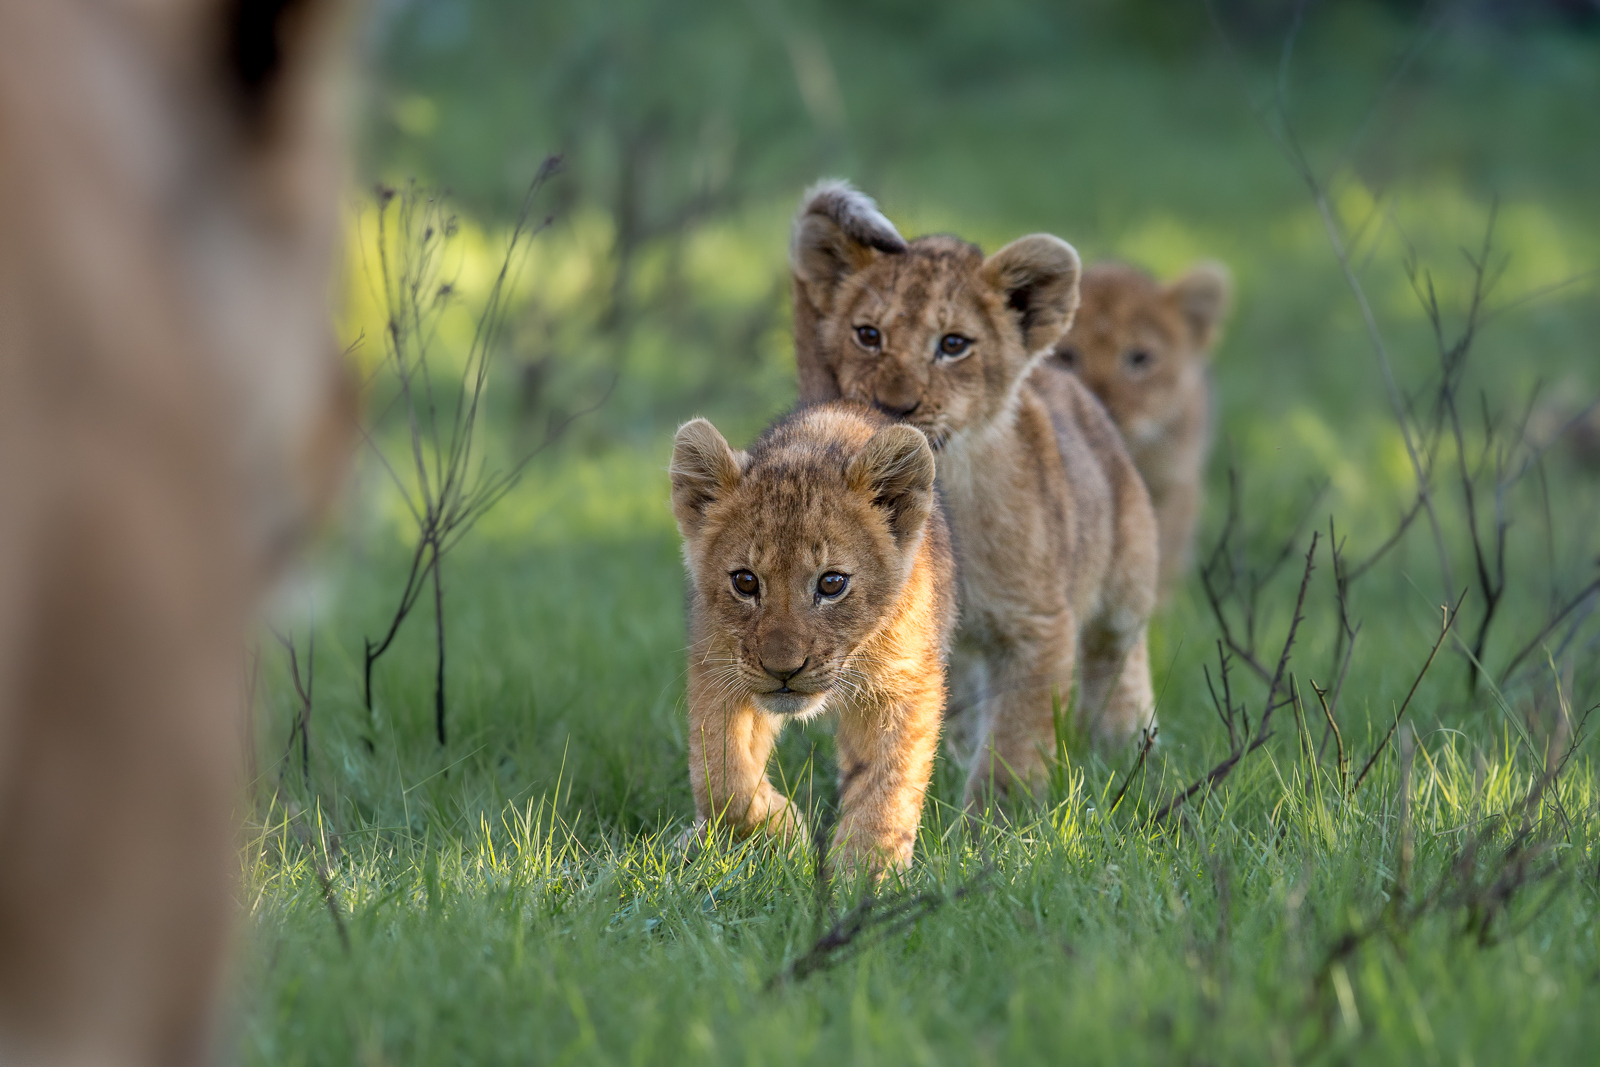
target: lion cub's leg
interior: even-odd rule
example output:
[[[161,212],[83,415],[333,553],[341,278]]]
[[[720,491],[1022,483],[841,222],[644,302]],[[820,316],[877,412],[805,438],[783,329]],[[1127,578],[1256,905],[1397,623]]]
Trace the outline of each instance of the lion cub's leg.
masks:
[[[689,744],[691,783],[696,805],[696,836],[703,835],[709,826],[719,822],[741,837],[757,831],[806,842],[808,835],[799,809],[770,783],[765,770],[782,723],[779,717],[756,709],[747,701],[714,700],[704,695],[702,682],[692,674],[690,687]]]
[[[990,792],[1003,796],[1014,792],[1035,793],[1043,787],[1055,746],[1054,695],[1066,700],[1073,679],[1077,623],[1069,609],[1052,616],[1032,619],[1025,635],[1015,635],[1005,648],[990,655],[991,694],[984,707],[985,736],[971,765],[964,798],[968,809],[981,808]]]
[[[934,678],[901,701],[884,705],[850,706],[842,711],[835,737],[838,758],[841,814],[832,841],[833,863],[841,867],[866,867],[875,871],[909,866],[938,740],[943,703],[942,678]]]
[[[1098,623],[1089,628],[1084,639],[1078,722],[1097,746],[1111,747],[1125,743],[1137,735],[1140,730],[1154,724],[1153,696],[1148,659],[1146,628],[1140,625],[1131,630],[1120,630]]]
[[[975,649],[956,641],[950,651],[948,672],[949,698],[943,716],[943,736],[949,755],[961,766],[970,766],[975,757],[986,730],[985,704],[989,695],[987,659]]]

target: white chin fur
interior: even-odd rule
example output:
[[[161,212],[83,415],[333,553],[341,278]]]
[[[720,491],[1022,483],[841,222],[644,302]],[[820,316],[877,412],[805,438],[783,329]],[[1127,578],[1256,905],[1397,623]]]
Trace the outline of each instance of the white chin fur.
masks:
[[[808,718],[821,712],[826,702],[827,692],[822,693],[769,693],[756,695],[753,699],[757,706],[769,713],[801,718]]]

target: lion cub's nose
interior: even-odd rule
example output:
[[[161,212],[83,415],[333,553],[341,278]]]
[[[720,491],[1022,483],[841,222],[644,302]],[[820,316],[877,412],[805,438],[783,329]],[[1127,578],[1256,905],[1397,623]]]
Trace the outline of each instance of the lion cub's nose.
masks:
[[[808,662],[809,657],[801,658],[798,663],[792,666],[786,665],[795,661],[791,658],[774,660],[763,657],[761,664],[764,671],[781,682],[786,683],[803,670]]]
[[[873,406],[884,413],[895,419],[904,419],[920,407],[920,399],[912,402],[907,406],[904,400],[899,398],[887,399],[875,398]]]

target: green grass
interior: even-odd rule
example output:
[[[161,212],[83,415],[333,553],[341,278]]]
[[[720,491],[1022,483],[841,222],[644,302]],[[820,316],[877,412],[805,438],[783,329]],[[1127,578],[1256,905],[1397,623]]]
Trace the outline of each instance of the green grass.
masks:
[[[1239,281],[1239,308],[1215,365],[1220,431],[1202,547],[1220,530],[1230,460],[1242,474],[1243,553],[1259,565],[1311,507],[1293,555],[1262,593],[1259,649],[1274,661],[1290,619],[1306,538],[1333,518],[1351,561],[1380,544],[1413,487],[1365,331],[1305,194],[1250,116],[1237,76],[1191,18],[1151,45],[1165,9],[1135,4],[1124,26],[1103,6],[1058,48],[1046,6],[1005,4],[1011,24],[952,7],[899,40],[893,11],[795,7],[832,56],[846,113],[840,130],[813,130],[783,79],[789,54],[756,10],[703,4],[681,26],[649,1],[661,32],[748,43],[746,82],[676,80],[693,49],[635,39],[616,54],[582,8],[483,1],[409,9],[439,40],[396,32],[381,58],[376,170],[405,165],[459,185],[482,215],[460,277],[466,311],[492,272],[498,201],[550,144],[546,127],[585,123],[562,216],[531,253],[491,404],[490,455],[506,455],[545,415],[581,408],[614,370],[622,376],[603,410],[582,420],[445,562],[450,744],[433,738],[433,624],[421,610],[377,669],[373,712],[361,700],[362,637],[382,631],[405,573],[407,525],[376,464],[363,464],[341,532],[280,600],[278,625],[317,643],[310,773],[283,755],[296,705],[280,649],[265,639],[241,897],[247,915],[233,1020],[240,1058],[249,1063],[1587,1063],[1600,1041],[1600,772],[1586,743],[1533,811],[1521,810],[1565,701],[1574,719],[1600,697],[1595,618],[1504,693],[1466,691],[1467,660],[1447,643],[1406,713],[1418,740],[1404,804],[1396,742],[1353,798],[1341,798],[1332,756],[1306,757],[1292,707],[1276,711],[1270,741],[1166,827],[1145,825],[1153,809],[1221,760],[1228,748],[1201,669],[1216,673],[1217,626],[1193,578],[1151,630],[1162,740],[1111,812],[1134,758],[1070,745],[1048,801],[970,836],[956,812],[961,775],[941,754],[913,867],[901,887],[946,901],[906,929],[864,935],[846,958],[800,982],[771,984],[864,890],[853,884],[818,893],[810,856],[725,842],[686,864],[670,845],[692,815],[685,749],[682,569],[663,473],[675,421],[706,413],[737,443],[793,399],[782,277],[788,211],[819,166],[857,176],[908,232],[950,228],[989,246],[1036,228],[1172,273],[1201,255],[1224,258]],[[1439,34],[1386,100],[1337,183],[1335,202],[1406,395],[1427,401],[1439,362],[1403,267],[1409,254],[1431,269],[1454,322],[1466,285],[1459,247],[1476,246],[1497,193],[1504,301],[1578,275],[1578,284],[1499,315],[1478,339],[1463,394],[1469,456],[1483,445],[1478,402],[1514,421],[1532,393],[1572,411],[1600,389],[1594,271],[1600,256],[1592,108],[1600,62],[1593,35],[1495,34],[1469,21]],[[1438,498],[1452,589],[1422,521],[1356,589],[1350,607],[1361,628],[1338,718],[1356,768],[1382,737],[1438,634],[1440,601],[1469,585],[1462,626],[1482,611],[1458,486],[1444,480]],[[690,165],[718,127],[678,94],[709,93],[749,148],[730,205],[637,251],[626,330],[596,324],[613,276],[615,126],[647,99],[666,109],[663,158]],[[1600,481],[1559,449],[1506,496],[1509,587],[1484,658],[1494,673],[1593,572],[1600,545]],[[1321,5],[1290,78],[1296,121],[1323,166],[1361,121],[1410,32],[1391,6]],[[1336,673],[1333,569],[1323,540],[1291,666],[1317,741],[1322,716],[1308,687]],[[834,812],[831,735],[822,723],[784,735],[772,770],[819,826]],[[1525,824],[1554,873],[1508,895],[1481,936],[1483,891]],[[612,95],[574,111],[560,51],[581,22],[572,58]],[[512,367],[551,357],[540,410],[518,415]],[[356,296],[346,326],[379,337],[383,320]],[[1276,72],[1259,37],[1247,80],[1259,94]],[[1257,716],[1266,686],[1236,670],[1236,692]],[[470,315],[443,330],[440,359],[460,355]]]
[[[1399,821],[1393,746],[1353,802],[1339,801],[1330,758],[1315,772],[1297,748],[1292,712],[1277,713],[1278,737],[1184,819],[1164,831],[1141,828],[1140,817],[1223,754],[1224,741],[1199,683],[1197,646],[1212,635],[1187,597],[1157,627],[1163,741],[1115,813],[1105,810],[1129,763],[1073,752],[1048,805],[970,840],[954,812],[961,781],[942,756],[908,886],[943,892],[976,879],[985,887],[795,986],[766,987],[825,927],[808,857],[757,844],[721,847],[686,865],[670,845],[693,811],[685,772],[679,560],[664,506],[655,523],[623,539],[564,538],[533,531],[520,548],[492,530],[449,563],[452,743],[441,750],[432,737],[430,622],[419,616],[379,672],[375,715],[360,706],[358,634],[375,628],[397,575],[379,548],[321,596],[311,789],[294,761],[263,769],[261,812],[244,860],[249,926],[241,1038],[250,1063],[965,1062],[975,1060],[1175,1062],[1577,1062],[1600,1034],[1600,947],[1592,827],[1600,796],[1593,764],[1580,752],[1558,791],[1570,830],[1550,802],[1536,813],[1563,873],[1512,898],[1487,948],[1462,933],[1468,913],[1445,906],[1403,934],[1378,937],[1319,979],[1325,958],[1345,930],[1381,921],[1396,890]],[[1411,792],[1416,852],[1413,888],[1439,878],[1466,834],[1518,806],[1539,766],[1492,704],[1459,708],[1459,662],[1443,656],[1412,709],[1420,735]],[[1358,768],[1427,653],[1434,621],[1397,603],[1381,619],[1411,617],[1360,658],[1349,685],[1375,713],[1345,712],[1344,732]],[[830,737],[817,727],[786,734],[775,769],[819,821],[833,804]],[[280,753],[292,704],[277,677],[263,706],[263,760]],[[325,864],[351,944],[346,955],[316,872]],[[832,913],[848,908],[862,887],[836,886]],[[1301,654],[1308,663],[1328,650],[1314,631]],[[1257,712],[1262,686],[1242,687]]]

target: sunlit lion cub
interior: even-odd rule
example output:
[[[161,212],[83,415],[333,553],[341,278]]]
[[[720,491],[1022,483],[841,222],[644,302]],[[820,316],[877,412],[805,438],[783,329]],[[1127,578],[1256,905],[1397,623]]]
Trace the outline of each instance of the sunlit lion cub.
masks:
[[[835,863],[881,869],[909,864],[936,748],[945,698],[944,656],[954,620],[952,560],[947,530],[934,493],[934,457],[922,434],[861,406],[833,403],[801,409],[773,425],[748,451],[734,451],[708,420],[695,419],[678,430],[671,465],[673,510],[685,542],[690,640],[688,679],[690,771],[699,831],[714,819],[742,835],[758,831],[806,838],[800,811],[767,778],[765,769],[777,735],[786,722],[836,710],[841,814],[833,842]]]
[[[1145,625],[1155,602],[1156,538],[1149,498],[1115,429],[1099,403],[1070,375],[1035,370],[1070,321],[1077,303],[1079,259],[1068,243],[1045,233],[1020,238],[986,258],[977,247],[950,236],[928,236],[906,243],[867,197],[841,182],[824,182],[808,192],[796,217],[791,244],[801,400],[839,396],[865,402],[924,431],[937,452],[939,481],[959,564],[960,620],[952,650],[952,748],[969,763],[968,804],[981,807],[989,788],[1038,790],[1055,747],[1054,696],[1069,699],[1076,666],[1081,672],[1077,717],[1086,730],[1106,744],[1127,741],[1153,720]]]

